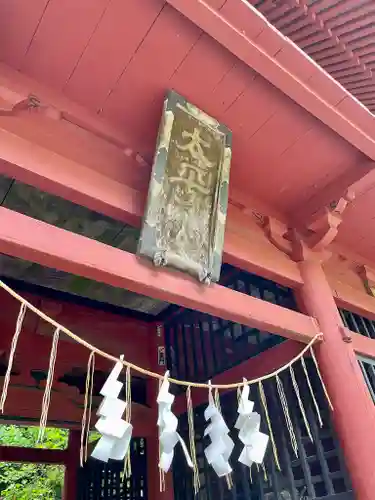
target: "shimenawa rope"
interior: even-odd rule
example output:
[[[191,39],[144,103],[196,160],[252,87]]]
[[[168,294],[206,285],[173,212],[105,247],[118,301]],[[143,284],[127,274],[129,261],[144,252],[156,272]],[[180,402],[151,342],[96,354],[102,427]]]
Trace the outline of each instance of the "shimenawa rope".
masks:
[[[252,385],[272,378],[289,368],[297,361],[303,357],[306,352],[310,350],[312,356],[324,391],[330,405],[332,407],[327,391],[320,373],[312,347],[317,341],[322,339],[323,333],[318,333],[302,350],[302,351],[287,363],[278,369],[264,376],[252,380],[242,381],[237,383],[225,384],[213,384],[192,382],[180,380],[170,377],[168,378],[169,382],[178,385],[183,386],[210,389],[234,389],[248,385]],[[64,333],[68,336],[91,351],[115,363],[119,361],[118,358],[94,346],[75,334],[70,330],[51,318],[29,302],[2,281],[0,279],[0,286],[16,299],[23,304],[30,310],[60,331]],[[139,373],[161,380],[165,377],[164,376],[136,365],[125,360],[122,360],[123,365]]]

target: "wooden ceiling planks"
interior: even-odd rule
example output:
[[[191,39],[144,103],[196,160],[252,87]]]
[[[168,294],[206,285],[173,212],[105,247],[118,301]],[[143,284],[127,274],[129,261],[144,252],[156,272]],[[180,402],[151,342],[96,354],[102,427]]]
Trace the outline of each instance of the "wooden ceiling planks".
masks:
[[[25,57],[20,67],[21,70],[55,88],[62,89],[74,70],[94,30],[100,21],[109,0],[81,0],[77,2],[73,0],[65,0],[61,2],[57,0],[50,0],[48,4]]]
[[[150,134],[152,138],[152,151],[154,148],[154,143],[161,114],[162,104],[169,81],[179,66],[201,35],[201,30],[188,22],[182,16],[169,6],[165,6],[135,54],[131,62],[123,73],[116,86],[109,96],[103,107],[103,115],[131,129],[136,137],[150,141]]]
[[[236,60],[235,63],[230,70],[226,73],[218,84],[213,90],[210,95],[210,99],[208,112],[215,116],[217,116],[219,120],[224,121],[226,112],[242,95],[251,84],[257,74],[253,71],[251,71],[241,60]]]
[[[285,169],[292,162],[299,166],[298,173],[292,184],[280,175],[283,169],[271,180],[278,185],[283,199],[280,202],[280,209],[291,216],[291,207],[303,206],[304,201],[312,197],[323,189],[333,180],[337,178],[359,162],[358,151],[351,147],[340,138],[327,129],[314,127],[297,141],[281,156],[280,161]]]
[[[277,112],[282,101],[283,97],[272,85],[260,76],[258,74],[250,85],[242,95],[227,111],[223,117],[229,127],[232,129],[234,134],[241,134],[243,140],[247,140],[259,129],[265,124],[267,120]]]
[[[247,173],[242,167],[232,179],[234,186],[239,187],[247,182],[251,171],[251,182],[252,188],[262,200],[275,207],[280,211],[288,214],[291,207],[298,205],[313,195],[328,184],[329,180],[341,174],[358,162],[358,152],[327,129],[314,126],[312,122],[300,122],[300,130],[296,127],[293,134],[288,134],[287,127],[289,114],[286,110],[272,117],[275,121],[274,126],[282,127],[277,131],[276,127],[272,136],[268,120],[249,143],[242,140],[239,147],[233,151],[233,162],[241,161],[241,157],[246,158],[249,166]],[[292,178],[290,174],[292,170],[295,174]],[[263,148],[259,145],[263,142]],[[298,123],[297,118],[294,125]]]
[[[347,212],[343,221],[341,230],[337,238],[337,243],[346,248],[348,248],[372,262],[374,262],[375,248],[375,233],[371,230],[375,217],[375,186],[373,185],[362,193],[358,192],[355,201],[348,208]]]
[[[175,88],[189,99],[194,99],[197,105],[202,108],[207,106],[207,112],[211,112],[218,116],[220,109],[220,103],[213,98],[213,93],[225,76],[233,67],[236,61],[232,54],[226,50],[222,50],[218,43],[207,34],[203,33],[181,63],[168,83],[169,88]]]
[[[122,75],[136,54],[137,50],[161,12],[164,2],[160,0],[111,0],[100,22],[95,30],[74,71],[64,88],[64,93],[74,100],[78,100],[90,109],[96,111],[101,109],[109,94],[116,86]],[[98,65],[98,61],[105,63],[105,71]],[[87,87],[87,75],[91,76],[90,85]]]
[[[36,30],[50,0],[33,0],[31,3],[24,0],[0,0],[0,59],[18,69],[21,65],[23,61]]]
[[[273,161],[285,152],[295,143],[299,140],[311,129],[316,126],[317,122],[315,118],[311,116],[306,116],[306,113],[297,105],[293,102],[288,102],[280,106],[278,111],[259,129],[247,140],[246,146],[252,157],[258,158],[261,163]],[[270,138],[277,137],[278,141],[272,141],[272,149],[270,146]]]

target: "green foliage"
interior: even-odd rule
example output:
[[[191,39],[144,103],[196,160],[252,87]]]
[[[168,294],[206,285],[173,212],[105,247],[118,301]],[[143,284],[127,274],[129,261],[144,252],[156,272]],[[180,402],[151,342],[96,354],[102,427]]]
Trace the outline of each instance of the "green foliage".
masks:
[[[62,492],[64,477],[64,470],[63,466],[56,465],[34,464],[10,463],[4,463],[0,462],[0,496],[1,500],[60,500],[62,497]],[[37,443],[37,439],[39,430],[37,427],[22,427],[10,425],[0,425],[0,441],[1,445],[35,448],[65,449],[67,445],[68,435],[68,431],[63,429],[50,428],[46,429],[45,438],[43,444]]]

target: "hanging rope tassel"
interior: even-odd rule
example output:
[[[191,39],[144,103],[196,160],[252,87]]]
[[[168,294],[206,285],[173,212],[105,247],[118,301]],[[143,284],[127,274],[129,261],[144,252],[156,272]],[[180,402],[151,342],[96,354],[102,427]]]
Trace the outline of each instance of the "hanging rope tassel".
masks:
[[[314,393],[311,383],[307,368],[305,362],[304,358],[302,356],[301,361],[301,362],[305,375],[309,390],[315,409],[319,423],[320,428],[322,428],[323,427],[323,423],[319,406]]]
[[[43,397],[41,418],[40,421],[40,428],[38,438],[38,442],[42,442],[43,440],[47,423],[49,407],[50,405],[52,385],[53,383],[55,366],[56,362],[57,349],[60,331],[60,329],[56,327],[53,337],[49,363],[49,367],[45,389]]]
[[[194,492],[196,496],[200,489],[200,484],[199,471],[196,454],[195,441],[194,418],[191,393],[191,389],[192,388],[188,387],[186,392],[187,406],[188,422],[189,432],[190,454],[193,464],[193,478]]]
[[[281,471],[281,468],[278,455],[276,444],[274,437],[271,423],[269,415],[267,401],[263,386],[261,379],[258,383],[260,397],[262,405],[264,409],[265,414],[271,442],[273,451],[273,453],[276,465],[279,471]]]
[[[95,367],[95,353],[91,351],[88,361],[86,379],[85,387],[84,410],[82,418],[81,438],[80,457],[80,464],[83,468],[83,464],[87,461],[88,451],[88,445],[91,422],[92,404],[93,386]]]
[[[330,407],[331,411],[334,411],[334,408],[330,398],[325,384],[322,377],[317,360],[315,354],[311,344],[309,351],[314,362],[316,370],[320,380],[325,396]]]
[[[22,328],[23,321],[27,310],[26,304],[22,302],[20,308],[17,320],[16,327],[14,335],[12,339],[7,369],[4,381],[2,393],[0,403],[0,409],[1,413],[4,413],[4,408],[7,397],[10,380],[16,348],[17,348],[18,341]]]
[[[131,408],[132,404],[131,385],[131,373],[130,368],[128,365],[126,368],[126,373],[125,396],[125,400],[127,405],[125,411],[125,419],[129,424],[131,421]],[[124,464],[124,476],[127,480],[132,476],[131,459],[131,446],[129,446],[128,450],[125,457]]]
[[[290,436],[291,444],[293,451],[298,459],[298,447],[296,438],[292,422],[289,411],[287,400],[282,382],[278,375],[276,377],[276,383],[279,396],[281,404],[284,414],[288,431]]]
[[[313,442],[313,438],[308,420],[305,411],[302,400],[300,394],[298,384],[295,375],[294,370],[292,366],[290,366],[290,373],[294,390],[295,393],[298,401],[299,406],[303,419],[306,430],[311,441],[312,442]]]
[[[267,470],[264,463],[262,463],[261,466],[263,470],[263,475],[265,483],[266,482],[268,482],[268,477]]]
[[[116,363],[118,358],[96,347],[77,335],[67,328],[54,320],[25,299],[2,281],[0,279],[0,287],[21,303],[25,305],[28,309],[45,321],[61,331],[73,340],[83,346],[87,349],[106,359]],[[314,337],[302,350],[299,354],[283,366],[265,376],[247,382],[251,385],[274,377],[278,374],[289,368],[293,364],[299,360],[306,352],[310,350],[320,378],[322,383],[323,388],[331,408],[333,409],[326,389],[321,377],[317,364],[314,353],[311,348],[317,341],[322,339],[323,334],[318,332]],[[123,361],[124,365],[129,367],[136,372],[159,380],[163,380],[164,376],[127,361]],[[209,384],[181,380],[168,377],[169,382],[180,386],[202,388],[209,389]],[[243,382],[227,384],[212,385],[212,388],[223,389],[236,389],[243,386]]]

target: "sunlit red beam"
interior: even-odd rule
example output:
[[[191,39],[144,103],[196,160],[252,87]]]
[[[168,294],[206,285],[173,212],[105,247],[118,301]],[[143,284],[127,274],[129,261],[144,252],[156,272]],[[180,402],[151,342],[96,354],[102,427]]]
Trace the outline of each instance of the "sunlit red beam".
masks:
[[[146,261],[138,258],[134,255],[79,235],[54,227],[42,222],[4,208],[0,208],[0,252],[35,262],[46,266],[82,276],[114,286],[119,287],[157,299],[177,304],[229,320],[307,343],[319,331],[314,319],[304,315],[218,285],[206,287],[200,285],[193,279],[183,274],[164,269],[158,270]]]

